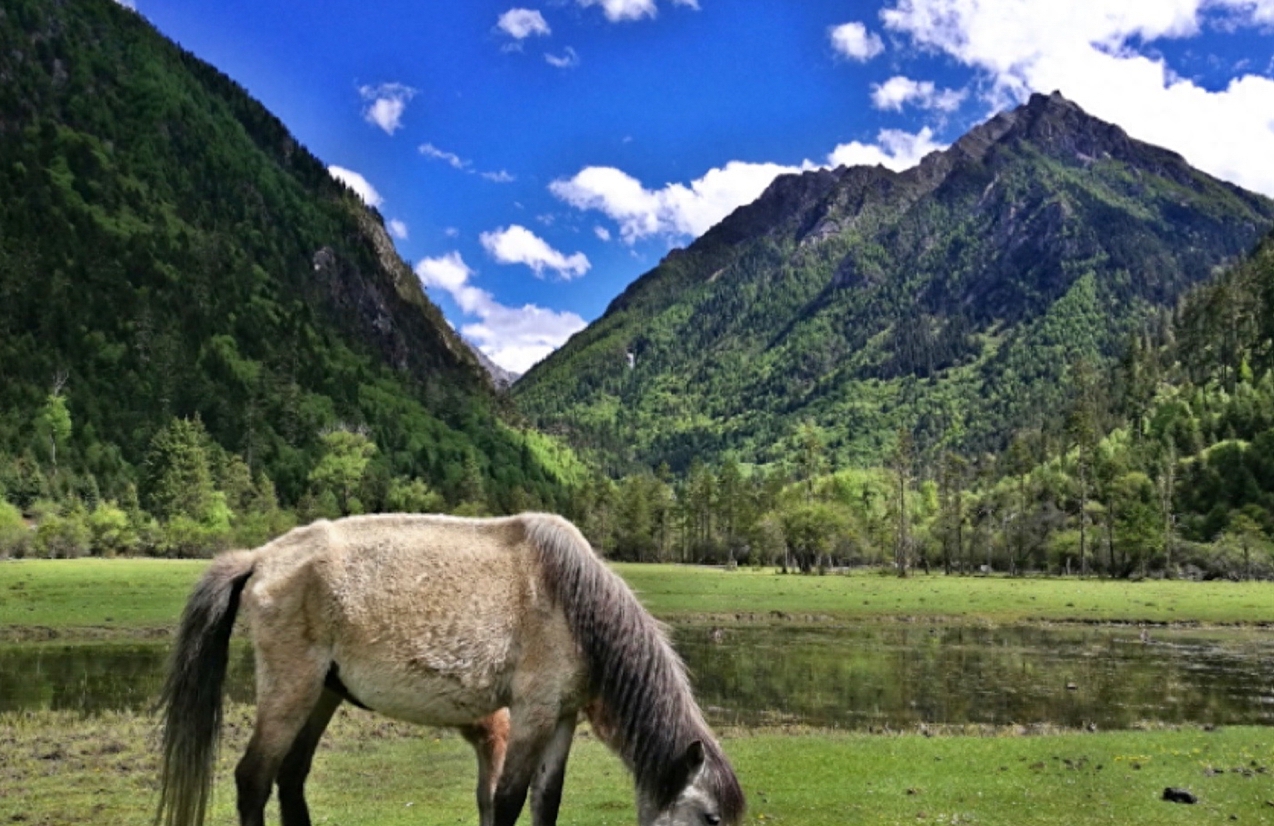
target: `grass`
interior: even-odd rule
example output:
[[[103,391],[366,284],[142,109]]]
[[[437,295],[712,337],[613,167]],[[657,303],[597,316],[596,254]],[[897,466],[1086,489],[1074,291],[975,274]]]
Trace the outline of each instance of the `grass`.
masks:
[[[799,729],[725,732],[724,740],[751,800],[748,824],[980,824],[984,825],[1274,823],[1274,795],[1267,767],[1274,764],[1274,729],[1237,727],[1211,732],[1196,729],[1008,736],[1014,732],[972,732],[964,736],[870,735]],[[617,565],[654,613],[670,621],[809,621],[908,618],[1003,623],[1030,621],[1154,622],[1229,624],[1274,622],[1274,592],[1268,584],[1097,581],[920,576],[907,580],[872,574],[814,577],[688,567]],[[88,717],[62,712],[40,711],[0,715],[0,824],[146,823],[155,804],[155,722],[143,713],[111,713]],[[424,825],[474,822],[473,756],[459,738],[344,708],[320,751],[310,795],[316,823]],[[171,630],[204,563],[144,560],[0,562],[0,635],[22,640],[46,637],[128,638]],[[627,771],[594,740],[580,734],[568,777],[562,823],[589,826],[635,821]],[[250,729],[251,708],[232,706],[220,765],[214,823],[232,823],[233,785],[229,773]],[[1166,786],[1185,787],[1201,797],[1195,807],[1158,800]]]
[[[195,580],[209,563],[198,560],[114,559],[84,559],[76,560],[29,560],[0,562],[0,627],[9,636],[27,639],[64,634],[73,629],[89,637],[118,632],[139,637],[174,627]]]
[[[819,576],[779,575],[770,570],[724,570],[689,566],[617,564],[614,568],[636,589],[651,612],[668,621],[844,620],[907,618],[1002,623],[1034,621],[1231,624],[1274,624],[1274,585],[1263,583],[1156,581],[1131,582],[1063,578],[948,577],[937,574],[904,579],[875,573]],[[207,562],[140,559],[33,560],[0,562],[0,638],[25,640],[53,637],[136,636],[166,632],[174,626],[190,589]]]
[[[722,570],[687,566],[618,564],[614,568],[635,588],[652,613],[669,620],[711,617],[863,620],[878,618],[915,618],[1008,623],[1031,621],[1233,624],[1274,624],[1274,586],[1269,583],[1196,582],[1155,580],[1136,582],[1070,578],[966,577],[922,574],[905,579],[873,572],[826,576],[778,575],[772,570]]]
[[[820,731],[727,732],[724,741],[751,801],[747,823],[819,826],[907,824],[968,824],[1026,826],[1102,824],[1149,825],[1274,822],[1274,796],[1268,768],[1274,764],[1274,731],[1263,728],[1232,728],[1209,732],[1196,729],[1031,736],[860,735]],[[154,720],[141,714],[110,714],[88,718],[53,712],[0,715],[0,822],[38,825],[92,822],[104,825],[146,823],[155,804]],[[316,823],[438,826],[475,821],[472,785],[475,764],[469,747],[453,735],[396,723],[353,709],[341,710],[319,752],[308,794]],[[580,732],[568,772],[562,822],[576,826],[634,823],[631,780],[620,763],[585,732]],[[246,738],[251,709],[234,705],[228,712],[227,741],[220,760],[213,823],[233,822],[233,784],[230,772]],[[1199,797],[1198,805],[1170,804],[1159,799],[1166,786],[1186,788]]]

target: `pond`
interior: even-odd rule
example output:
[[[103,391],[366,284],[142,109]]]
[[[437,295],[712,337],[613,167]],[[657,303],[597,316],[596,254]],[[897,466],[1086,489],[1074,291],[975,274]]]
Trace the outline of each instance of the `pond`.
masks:
[[[697,695],[713,723],[751,725],[798,723],[859,729],[910,728],[920,724],[1050,724],[1065,727],[1125,728],[1138,723],[1274,724],[1274,634],[1258,631],[1150,630],[1144,640],[1138,628],[1013,626],[1000,628],[894,623],[866,623],[831,627],[744,626],[721,629],[693,626],[674,628],[674,640],[692,672]],[[167,643],[28,644],[0,646],[0,711],[43,708],[96,712],[111,709],[151,708],[162,684]],[[252,654],[245,644],[235,644],[228,681],[231,698],[251,701]]]
[[[914,727],[919,724],[1049,724],[1065,727],[1127,728],[1141,722],[1220,724],[1274,724],[1274,633],[1255,631],[1148,630],[1144,639],[1139,628],[1018,626],[997,628],[942,625],[879,623],[827,629],[790,627],[679,628],[675,643],[694,673],[697,695],[714,721],[744,724],[800,723],[858,729]]]

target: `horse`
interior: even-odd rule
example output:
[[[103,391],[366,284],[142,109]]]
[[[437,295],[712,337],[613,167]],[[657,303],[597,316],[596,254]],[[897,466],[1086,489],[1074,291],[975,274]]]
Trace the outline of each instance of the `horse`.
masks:
[[[160,701],[162,719],[160,793],[156,822],[169,826],[201,826],[207,814],[222,716],[222,697],[231,633],[238,613],[247,621],[254,653],[257,705],[254,731],[234,773],[240,826],[263,826],[265,804],[277,783],[282,826],[310,826],[304,786],[317,744],[342,701],[405,721],[458,729],[475,750],[478,763],[477,802],[480,826],[514,826],[530,794],[533,826],[556,824],[566,763],[580,714],[588,715],[599,738],[617,753],[633,776],[639,826],[735,826],[742,818],[746,802],[735,773],[694,700],[685,668],[659,624],[570,522],[554,515],[529,513],[490,519],[405,514],[356,516],[299,527],[255,550],[226,552],[215,559],[193,589],[182,614]]]

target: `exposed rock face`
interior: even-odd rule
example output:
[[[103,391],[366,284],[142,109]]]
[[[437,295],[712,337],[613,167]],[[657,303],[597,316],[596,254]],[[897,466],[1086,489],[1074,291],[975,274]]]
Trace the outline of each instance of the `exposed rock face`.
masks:
[[[497,390],[508,390],[522,374],[507,370],[501,367],[489,358],[474,344],[466,340],[464,342],[490,377]]]
[[[829,447],[845,461],[874,461],[899,426],[937,442],[954,428],[962,447],[985,448],[1046,413],[1064,397],[1068,361],[1109,359],[1154,307],[1167,307],[1220,266],[1245,254],[1274,223],[1274,202],[1194,170],[1176,153],[1141,142],[1054,92],[998,115],[904,173],[876,167],[825,169],[778,177],[755,202],[739,208],[687,248],[674,252],[617,297],[602,317],[517,383],[514,394],[537,425],[577,434],[581,444],[604,444],[620,458],[675,467],[729,453],[745,461],[776,458],[796,421],[817,421],[836,439]],[[617,353],[637,352],[637,366],[629,375]]]

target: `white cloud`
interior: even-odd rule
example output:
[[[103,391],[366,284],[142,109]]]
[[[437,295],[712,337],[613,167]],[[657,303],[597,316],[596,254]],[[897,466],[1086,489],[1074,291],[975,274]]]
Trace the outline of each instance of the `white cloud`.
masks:
[[[582,276],[590,269],[591,263],[581,251],[568,256],[554,249],[546,242],[524,227],[516,224],[494,231],[481,233],[480,241],[485,250],[500,264],[524,264],[532,269],[537,277],[542,277],[545,269],[554,271],[565,280]]]
[[[753,163],[730,161],[722,168],[715,168],[689,184],[671,183],[658,190],[647,189],[636,179],[614,167],[586,167],[570,179],[559,179],[549,186],[553,194],[577,209],[601,211],[619,224],[621,237],[630,244],[641,238],[657,235],[676,236],[699,236],[739,206],[754,201],[778,175],[813,168],[812,164],[795,167],[769,163]]]
[[[598,239],[604,242],[609,242],[612,237],[610,231],[606,228],[597,224],[593,229],[594,233]]]
[[[612,22],[641,19],[646,17],[653,18],[657,16],[657,8],[655,0],[576,0],[577,4],[582,7],[601,6],[607,19]],[[698,0],[673,0],[674,5],[679,5],[697,10],[700,8]]]
[[[392,236],[401,240],[407,240],[409,236],[407,224],[400,219],[390,219],[387,225],[387,229]]]
[[[455,169],[464,169],[469,166],[469,162],[461,158],[455,153],[440,149],[431,143],[425,143],[419,146],[420,153],[431,159],[441,160],[447,163]]]
[[[572,47],[566,46],[563,55],[560,56],[549,53],[544,53],[545,60],[551,65],[557,68],[576,68],[580,63],[580,59],[576,51]]]
[[[901,171],[916,165],[926,154],[944,149],[945,145],[933,141],[933,131],[926,127],[918,133],[908,133],[901,130],[882,129],[878,134],[876,144],[866,144],[856,141],[838,145],[830,154],[828,160],[833,166],[880,165],[895,171]]]
[[[551,29],[541,13],[537,10],[521,8],[512,8],[499,16],[497,23],[497,28],[519,41],[532,36],[546,36],[551,34]]]
[[[829,29],[829,37],[836,52],[841,55],[860,62],[865,62],[881,54],[886,49],[880,35],[868,31],[862,22],[848,22]]]
[[[390,135],[402,127],[401,120],[407,104],[416,93],[415,89],[400,83],[387,83],[376,86],[367,85],[360,87],[359,91],[366,104],[363,112],[364,118],[368,123],[377,126]]]
[[[470,160],[464,158],[453,152],[447,151],[427,142],[418,147],[421,154],[430,159],[443,161],[453,168],[471,174],[477,174],[486,180],[498,183],[509,183],[515,181],[516,177],[505,170],[493,171],[481,171],[474,169]]]
[[[739,207],[758,198],[776,177],[830,166],[849,165],[883,165],[898,172],[914,165],[928,153],[945,148],[928,127],[914,134],[898,130],[880,130],[875,144],[854,142],[837,146],[822,165],[805,160],[799,166],[731,161],[688,183],[670,183],[657,190],[647,189],[638,179],[615,167],[584,167],[572,178],[555,180],[549,187],[553,195],[579,210],[597,210],[618,223],[620,237],[629,244],[651,236],[698,237]],[[599,226],[594,232],[603,240],[609,240],[609,230]]]
[[[873,84],[872,101],[875,108],[892,111],[902,111],[905,104],[912,104],[922,109],[952,112],[958,109],[967,95],[966,90],[938,89],[932,81],[917,81],[900,75],[889,78],[884,84]]]
[[[887,28],[911,38],[917,46],[944,52],[976,70],[989,81],[988,102],[997,109],[1023,100],[1031,93],[1058,90],[1096,116],[1119,124],[1135,137],[1176,150],[1202,170],[1274,196],[1274,166],[1255,159],[1274,157],[1274,80],[1255,73],[1233,77],[1225,87],[1212,92],[1176,74],[1161,56],[1138,53],[1137,45],[1159,39],[1192,37],[1202,31],[1208,11],[1226,14],[1228,25],[1267,26],[1274,22],[1274,3],[1269,0],[1111,0],[1101,3],[1027,3],[1020,0],[898,0],[880,13]]]
[[[368,206],[378,207],[383,203],[383,199],[371,184],[361,174],[339,166],[332,165],[327,168],[333,177],[355,192]]]
[[[519,308],[502,305],[487,291],[472,285],[470,280],[474,274],[457,251],[439,257],[423,259],[416,267],[416,273],[425,287],[441,289],[449,294],[464,314],[476,318],[475,322],[462,325],[459,332],[479,347],[487,357],[503,368],[520,373],[524,372],[586,326],[584,320],[575,313],[553,311],[529,303]]]

